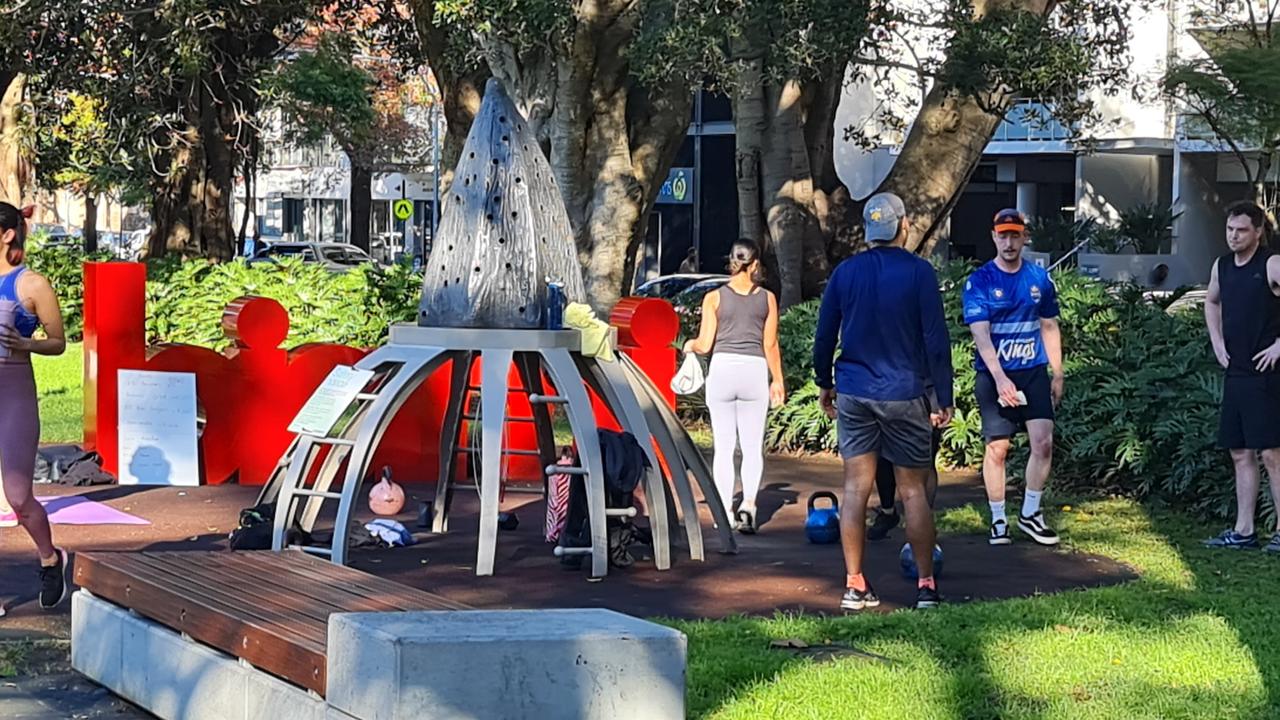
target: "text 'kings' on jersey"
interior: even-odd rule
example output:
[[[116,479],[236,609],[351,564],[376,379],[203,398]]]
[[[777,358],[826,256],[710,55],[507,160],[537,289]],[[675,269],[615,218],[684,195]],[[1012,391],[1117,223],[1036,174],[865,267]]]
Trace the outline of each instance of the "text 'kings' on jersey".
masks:
[[[1024,261],[1017,272],[1011,273],[1002,270],[994,260],[977,269],[966,282],[963,294],[964,323],[989,322],[992,341],[1003,369],[1013,371],[1045,366],[1048,362],[1039,320],[1058,317],[1059,309],[1055,287],[1047,271],[1037,265]],[[975,352],[975,367],[979,370],[987,370],[982,356]]]

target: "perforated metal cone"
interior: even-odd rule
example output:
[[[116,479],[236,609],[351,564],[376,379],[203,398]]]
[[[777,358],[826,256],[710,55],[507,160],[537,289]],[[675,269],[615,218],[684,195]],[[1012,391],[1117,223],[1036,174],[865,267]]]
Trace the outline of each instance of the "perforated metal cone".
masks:
[[[543,328],[549,282],[562,283],[567,303],[585,301],[584,285],[567,213],[549,166],[529,128],[497,79],[487,83],[483,103],[470,131],[449,191],[442,199],[442,218],[426,269],[418,319],[422,326],[493,328]]]

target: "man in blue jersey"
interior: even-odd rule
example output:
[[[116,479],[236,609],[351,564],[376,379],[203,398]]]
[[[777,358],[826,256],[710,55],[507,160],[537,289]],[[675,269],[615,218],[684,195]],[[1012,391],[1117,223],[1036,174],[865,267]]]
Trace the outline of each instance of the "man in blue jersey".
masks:
[[[1010,527],[1005,514],[1006,460],[1012,435],[1026,429],[1032,450],[1026,471],[1026,488],[1017,526],[1040,545],[1056,545],[1060,538],[1046,523],[1041,509],[1041,500],[1051,469],[1055,409],[1064,391],[1061,339],[1058,321],[1059,309],[1054,286],[1046,270],[1022,260],[1022,250],[1027,241],[1026,219],[1018,210],[1007,209],[996,214],[992,236],[998,253],[995,259],[976,270],[967,281],[963,294],[964,320],[969,325],[976,344],[976,393],[986,445],[983,472],[992,518],[988,543],[1001,546],[1011,543]]]
[[[907,534],[918,565],[917,609],[936,607],[941,601],[933,575],[932,556],[936,535],[925,484],[932,462],[932,429],[949,423],[954,403],[950,343],[935,271],[928,262],[901,247],[909,226],[903,204],[898,196],[886,193],[871,197],[864,208],[865,237],[870,248],[844,261],[831,275],[822,300],[815,337],[813,361],[822,409],[837,423],[839,451],[844,461],[844,501],[841,506],[840,530],[847,575],[841,608],[855,610],[879,605],[879,599],[862,573],[867,507],[880,456],[893,464],[897,487],[906,510]],[[938,401],[932,408],[925,390],[931,380]]]

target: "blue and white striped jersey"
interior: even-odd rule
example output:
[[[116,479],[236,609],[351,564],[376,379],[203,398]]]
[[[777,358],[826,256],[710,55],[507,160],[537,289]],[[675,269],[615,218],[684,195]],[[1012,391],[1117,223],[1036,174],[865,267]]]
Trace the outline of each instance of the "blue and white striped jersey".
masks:
[[[1041,334],[1040,319],[1059,317],[1059,308],[1054,285],[1046,270],[1032,263],[1024,262],[1017,273],[1008,273],[992,261],[978,268],[966,282],[963,297],[964,321],[968,324],[985,321],[990,323],[992,339],[1003,369],[1009,372],[1044,366],[1048,361]],[[983,359],[976,352],[975,367],[980,370],[986,369]]]

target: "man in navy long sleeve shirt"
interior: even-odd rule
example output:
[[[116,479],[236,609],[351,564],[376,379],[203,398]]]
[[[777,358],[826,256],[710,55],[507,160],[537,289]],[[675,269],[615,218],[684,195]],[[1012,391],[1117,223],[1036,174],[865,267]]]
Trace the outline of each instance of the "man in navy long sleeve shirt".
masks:
[[[848,610],[876,606],[880,602],[862,573],[866,509],[880,456],[892,463],[907,516],[907,534],[919,569],[917,608],[935,607],[940,601],[933,575],[932,556],[936,534],[924,487],[930,464],[933,428],[949,423],[954,402],[950,343],[936,273],[928,262],[901,247],[908,227],[904,203],[895,195],[885,193],[870,198],[863,211],[869,249],[845,261],[832,274],[823,298],[815,337],[814,366],[823,411],[836,420],[840,452],[844,462],[844,502],[841,509],[841,536],[847,571],[847,590],[840,605]],[[933,385],[939,407],[931,409],[925,386]],[[838,339],[840,352],[832,367]]]

